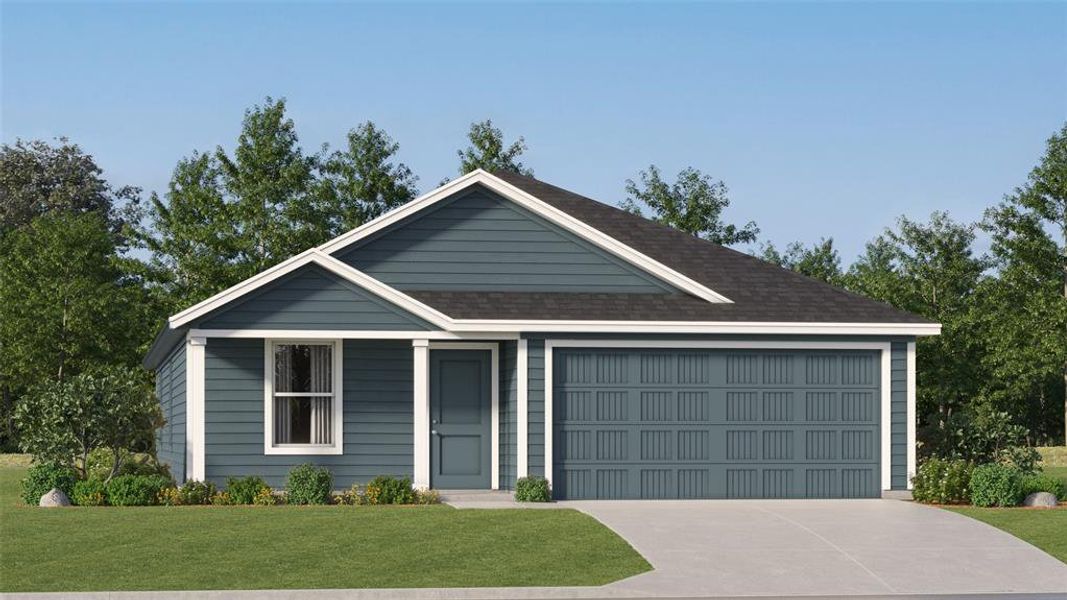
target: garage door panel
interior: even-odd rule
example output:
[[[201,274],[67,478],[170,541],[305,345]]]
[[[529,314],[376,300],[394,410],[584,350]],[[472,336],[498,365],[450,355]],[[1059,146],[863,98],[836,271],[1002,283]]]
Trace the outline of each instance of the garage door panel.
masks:
[[[691,350],[559,349],[554,367],[556,494],[562,498],[739,498],[866,497],[879,495],[878,355],[874,352],[840,351],[802,352]]]

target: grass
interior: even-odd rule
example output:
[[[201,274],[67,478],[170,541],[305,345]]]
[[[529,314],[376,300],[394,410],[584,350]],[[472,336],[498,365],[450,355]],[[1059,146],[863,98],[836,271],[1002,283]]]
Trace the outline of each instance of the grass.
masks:
[[[1067,564],[1067,508],[1048,509],[999,508],[954,507],[945,507],[949,510],[971,517],[1003,530],[1039,548],[1063,562]]]
[[[587,515],[571,510],[457,510],[444,506],[414,507],[159,507],[43,509],[16,505],[22,467],[1,466],[0,481],[0,592],[43,591],[350,588],[529,586],[579,586],[600,585],[650,570],[650,565],[620,537]]]

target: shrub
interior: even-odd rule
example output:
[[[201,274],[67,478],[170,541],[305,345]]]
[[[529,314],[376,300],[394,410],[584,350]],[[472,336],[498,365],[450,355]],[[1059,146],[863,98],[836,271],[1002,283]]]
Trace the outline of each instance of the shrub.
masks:
[[[363,497],[365,503],[372,505],[399,504],[413,504],[417,498],[409,478],[398,479],[390,476],[378,476],[367,484]]]
[[[161,489],[157,496],[157,504],[165,506],[177,506],[182,505],[179,487],[169,486]]]
[[[432,505],[440,503],[440,493],[436,490],[416,490],[415,494],[416,496],[416,504],[425,505]]]
[[[943,427],[933,426],[924,431],[920,437],[929,441],[922,446],[923,451],[929,451],[933,456],[961,458],[976,464],[999,462],[1014,466],[1025,473],[1034,472],[1041,459],[1040,454],[1028,444],[1030,432],[1025,426],[1017,424],[1009,413],[997,410],[989,404],[982,403],[975,407],[954,412],[947,420]]]
[[[216,494],[216,489],[213,483],[193,480],[188,480],[178,489],[178,493],[180,504],[185,505],[201,505],[210,504],[212,497]]]
[[[57,463],[47,462],[31,466],[27,471],[27,476],[21,481],[22,499],[26,505],[37,506],[42,496],[53,488],[56,488],[71,496],[76,478],[73,469]]]
[[[535,476],[519,478],[516,483],[515,494],[515,500],[522,502],[551,502],[551,490],[548,482],[546,478]]]
[[[174,486],[170,480],[161,476],[125,475],[113,478],[107,485],[106,492],[108,502],[114,506],[144,506],[156,504],[162,489]]]
[[[217,506],[227,506],[235,504],[229,493],[225,491],[219,491],[212,495],[211,497],[210,504]]]
[[[326,504],[330,502],[333,483],[333,476],[327,467],[317,467],[311,464],[302,464],[291,469],[288,474],[286,487],[287,493],[287,503],[292,504]]]
[[[969,489],[973,464],[961,459],[945,459],[931,458],[926,460],[919,466],[918,471],[912,479],[913,485],[913,497],[915,501],[926,503],[949,504],[962,504],[970,501]]]
[[[983,507],[996,506],[1002,507],[1017,506],[1023,498],[1022,494],[1021,473],[1017,468],[999,463],[988,463],[974,468],[970,482],[971,500],[974,505]]]
[[[270,489],[263,479],[257,476],[248,476],[243,478],[233,477],[228,478],[226,491],[232,504],[244,505],[248,505],[252,504],[257,494],[264,488]]]
[[[357,483],[349,489],[337,494],[333,499],[336,504],[341,505],[358,505],[363,504],[363,494]]]
[[[1060,480],[1048,475],[1039,473],[1037,474],[1029,474],[1023,476],[1021,484],[1022,490],[1021,494],[1023,498],[1033,493],[1040,492],[1047,492],[1055,495],[1058,499],[1063,500],[1067,495],[1067,484]]]
[[[102,480],[93,478],[95,479],[81,480],[76,482],[73,486],[70,498],[75,505],[82,506],[101,506],[105,505],[107,501],[106,494],[106,486]]]
[[[253,499],[253,504],[257,506],[273,506],[279,504],[279,499],[270,488],[261,488]]]
[[[118,457],[119,467],[115,475],[158,475],[171,478],[168,466],[159,463],[149,455],[138,455],[126,450],[121,450]],[[116,456],[112,450],[105,448],[99,448],[89,453],[85,466],[86,478],[105,481],[112,476]]]

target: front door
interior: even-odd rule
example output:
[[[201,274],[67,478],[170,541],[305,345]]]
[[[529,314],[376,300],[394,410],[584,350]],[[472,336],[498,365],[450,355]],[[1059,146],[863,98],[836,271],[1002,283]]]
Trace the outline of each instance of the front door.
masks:
[[[431,470],[431,487],[438,489],[489,489],[491,472],[491,352],[487,350],[455,350],[439,349],[430,351]]]

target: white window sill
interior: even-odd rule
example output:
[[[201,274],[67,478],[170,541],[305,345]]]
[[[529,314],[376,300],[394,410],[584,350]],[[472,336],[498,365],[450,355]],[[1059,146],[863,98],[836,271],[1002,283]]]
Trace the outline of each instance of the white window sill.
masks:
[[[288,445],[285,446],[264,447],[264,455],[343,455],[343,447],[331,445]]]

